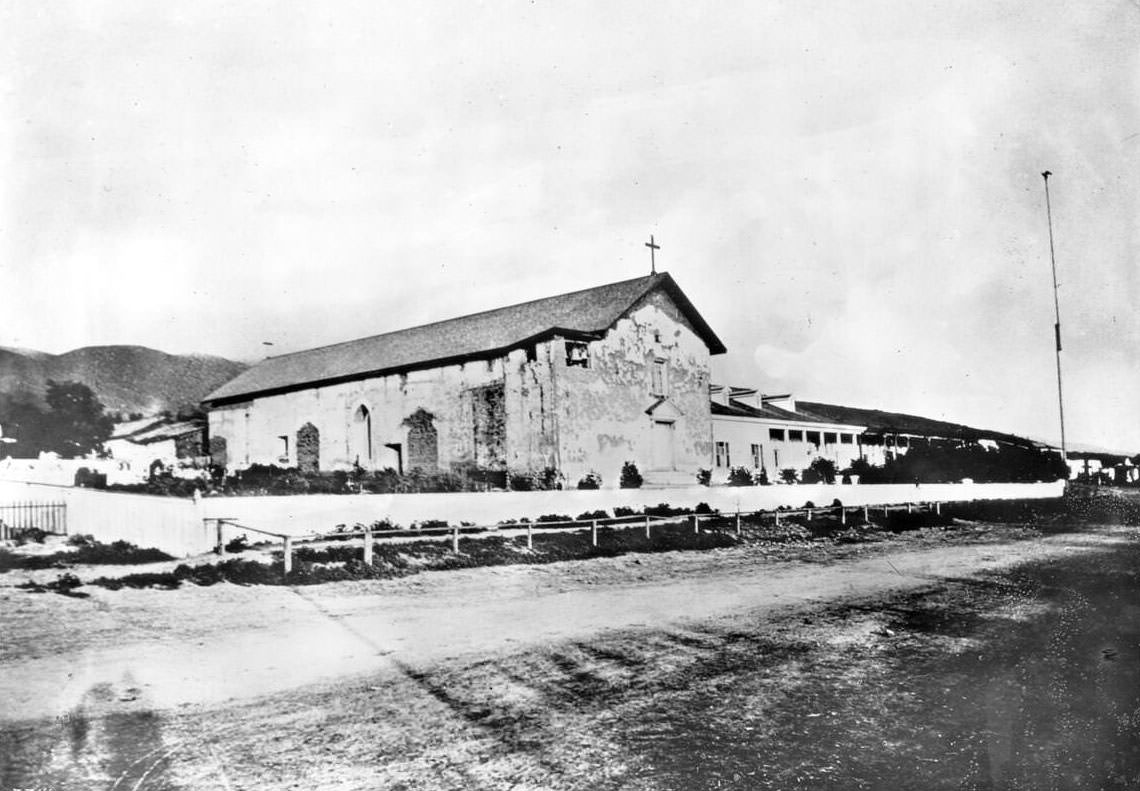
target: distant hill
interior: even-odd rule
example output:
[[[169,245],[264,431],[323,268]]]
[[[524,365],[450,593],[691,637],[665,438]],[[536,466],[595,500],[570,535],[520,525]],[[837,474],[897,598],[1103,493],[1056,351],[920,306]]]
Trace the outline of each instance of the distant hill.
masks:
[[[174,355],[141,346],[116,345],[85,347],[58,355],[29,350],[0,347],[0,395],[28,391],[43,396],[47,380],[82,382],[90,387],[109,412],[154,414],[164,410],[177,411],[182,405],[198,403],[204,396],[248,367],[244,364],[219,357],[199,355]]]

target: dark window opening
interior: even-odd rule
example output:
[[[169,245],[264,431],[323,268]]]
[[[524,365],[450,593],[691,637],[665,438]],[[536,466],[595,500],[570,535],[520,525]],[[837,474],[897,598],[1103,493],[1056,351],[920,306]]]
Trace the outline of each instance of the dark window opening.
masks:
[[[718,468],[726,468],[730,466],[729,446],[727,442],[718,442],[715,443],[715,466]]]
[[[574,341],[566,341],[566,365],[569,367],[578,367],[589,368],[589,361],[588,344],[584,342]]]
[[[853,435],[848,433],[841,433],[839,436],[840,444],[853,444]]]
[[[813,431],[806,432],[806,441],[818,447],[820,444],[820,432]]]
[[[802,430],[788,430],[788,441],[803,441],[803,434]]]
[[[769,429],[769,436],[770,440],[779,441],[784,441],[785,437],[785,431],[782,429]]]
[[[836,444],[837,440],[837,433],[833,432],[825,432],[823,436],[824,442],[826,444]]]

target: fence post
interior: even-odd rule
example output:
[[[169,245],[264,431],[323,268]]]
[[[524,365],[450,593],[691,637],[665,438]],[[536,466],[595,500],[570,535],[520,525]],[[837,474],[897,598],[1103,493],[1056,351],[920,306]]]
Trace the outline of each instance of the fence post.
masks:
[[[907,504],[907,512],[908,514],[912,513],[912,505],[909,501]]]
[[[288,536],[283,536],[284,544],[283,560],[284,562],[284,572],[287,576],[292,570],[292,537]]]
[[[452,528],[452,552],[458,554],[459,550],[459,531],[458,526]]]
[[[935,506],[936,514],[940,515],[941,512],[940,507],[941,503],[936,501]]]
[[[527,525],[527,546],[528,550],[533,550],[533,525],[528,522]]]
[[[591,521],[591,538],[592,546],[596,547],[598,545],[597,526],[598,528],[597,519]]]
[[[645,514],[645,535],[648,540],[650,537],[650,516]]]
[[[224,554],[223,529],[224,520],[220,519],[216,519],[216,549],[215,547],[216,554]]]
[[[863,508],[863,514],[864,522],[869,522],[869,511],[868,506],[864,505]]]
[[[841,524],[844,525],[846,524],[846,507],[840,506],[841,518]]]
[[[780,525],[780,512],[781,511],[777,510],[774,512],[775,518],[775,524],[778,528]]]
[[[692,517],[693,526],[693,530],[694,534],[699,534],[699,529],[700,515],[694,514]]]
[[[373,548],[372,531],[370,526],[366,526],[364,529],[364,540],[363,561],[365,565],[370,566],[373,562]]]
[[[739,536],[741,535],[741,515],[739,509],[736,513],[735,522],[735,527],[736,535]]]
[[[807,517],[809,521],[811,521],[813,517],[813,509],[809,508],[805,510],[807,510]]]

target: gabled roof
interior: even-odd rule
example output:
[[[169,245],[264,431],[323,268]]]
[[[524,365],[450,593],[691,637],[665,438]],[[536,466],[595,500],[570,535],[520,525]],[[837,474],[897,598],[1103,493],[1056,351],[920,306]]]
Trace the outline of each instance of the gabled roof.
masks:
[[[834,425],[845,425],[855,428],[862,429],[866,424],[835,420],[831,420],[788,410],[769,404],[757,407],[731,399],[728,405],[712,400],[712,415],[716,415],[774,420],[789,422]]]
[[[180,420],[162,417],[157,417],[119,424],[110,438],[112,440],[124,440],[138,444],[146,444],[180,437],[188,434],[201,432],[205,430],[205,424],[203,419]]]
[[[366,338],[270,358],[250,368],[207,396],[204,402],[215,405],[230,401],[416,369],[496,356],[512,349],[557,335],[581,338],[600,337],[649,293],[660,288],[669,295],[714,355],[724,353],[725,347],[668,273],[660,273]]]

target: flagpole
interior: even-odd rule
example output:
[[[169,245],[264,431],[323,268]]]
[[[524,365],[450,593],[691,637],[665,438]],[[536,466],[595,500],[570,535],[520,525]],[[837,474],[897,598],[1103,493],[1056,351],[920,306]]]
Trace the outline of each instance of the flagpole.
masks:
[[[1050,171],[1046,170],[1042,174],[1044,180],[1049,236],[1055,310],[1055,336],[1058,400],[1060,421],[1062,459],[1067,465],[1067,458],[1062,387],[1061,353],[1062,349],[1057,276],[1051,215],[1051,209],[1048,178],[1052,175]]]

